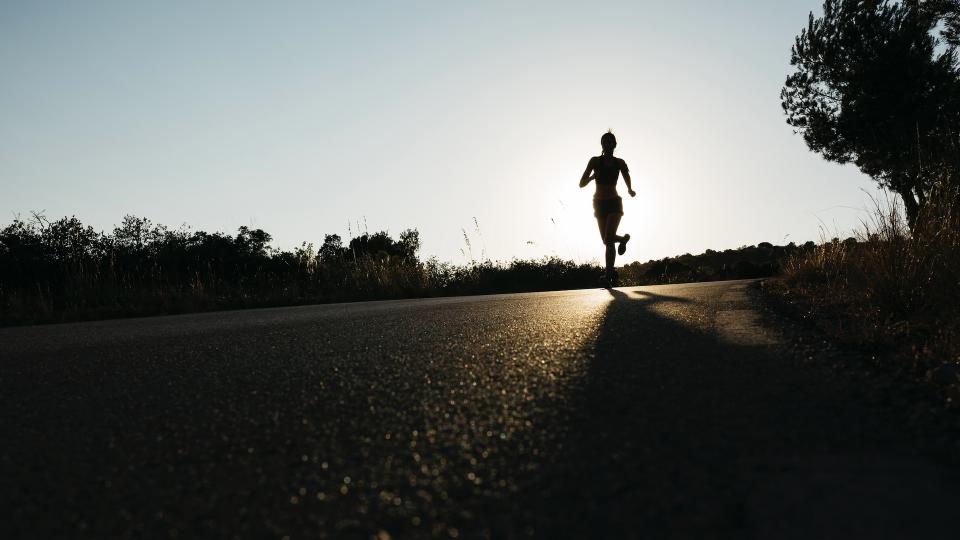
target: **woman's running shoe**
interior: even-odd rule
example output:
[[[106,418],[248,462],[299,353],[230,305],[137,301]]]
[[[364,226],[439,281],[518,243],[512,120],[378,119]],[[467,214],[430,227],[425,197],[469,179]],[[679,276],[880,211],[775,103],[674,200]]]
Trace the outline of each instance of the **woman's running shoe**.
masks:
[[[625,233],[622,237],[623,239],[620,243],[618,247],[618,254],[623,256],[626,250],[627,243],[630,239],[630,235]]]

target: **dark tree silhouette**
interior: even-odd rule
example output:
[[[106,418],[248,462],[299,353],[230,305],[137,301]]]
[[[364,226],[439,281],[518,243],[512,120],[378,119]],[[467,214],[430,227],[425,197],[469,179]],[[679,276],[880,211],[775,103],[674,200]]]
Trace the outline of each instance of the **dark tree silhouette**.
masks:
[[[234,242],[239,252],[256,257],[264,257],[268,255],[270,249],[269,244],[272,239],[271,235],[260,229],[251,230],[245,226],[241,226]]]
[[[901,196],[911,227],[935,186],[957,186],[960,182],[960,81],[956,50],[958,0],[888,2],[884,0],[826,0],[820,19],[810,14],[808,25],[798,36],[792,49],[791,65],[796,69],[787,79],[780,96],[789,124],[802,134],[809,148],[831,161],[855,164],[866,174]],[[945,40],[937,37],[938,28]]]
[[[931,15],[944,23],[941,34],[948,43],[954,46],[960,46],[960,0],[913,0],[913,3],[917,3]]]
[[[336,234],[327,234],[325,237],[324,242],[319,250],[318,255],[322,261],[328,263],[339,260],[343,255],[344,249],[342,245],[342,240],[340,236]]]

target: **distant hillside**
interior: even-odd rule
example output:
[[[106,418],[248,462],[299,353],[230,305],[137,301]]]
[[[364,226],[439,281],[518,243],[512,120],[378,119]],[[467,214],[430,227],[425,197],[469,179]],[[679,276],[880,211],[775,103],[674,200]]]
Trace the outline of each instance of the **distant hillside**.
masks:
[[[720,251],[709,249],[698,255],[687,254],[644,262],[634,262],[620,268],[621,281],[625,284],[656,284],[755,278],[772,276],[777,274],[786,258],[796,253],[815,250],[816,246],[815,242],[808,242],[799,246],[792,242],[783,246],[774,245],[766,241],[758,244]]]

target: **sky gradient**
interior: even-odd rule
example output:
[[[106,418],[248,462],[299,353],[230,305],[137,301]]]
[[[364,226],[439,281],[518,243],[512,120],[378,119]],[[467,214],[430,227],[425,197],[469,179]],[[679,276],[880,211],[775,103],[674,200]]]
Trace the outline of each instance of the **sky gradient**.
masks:
[[[789,48],[811,10],[820,13],[820,0],[759,0],[651,2],[568,2],[264,2],[260,3],[0,2],[0,175],[2,224],[37,209],[52,217],[75,215],[98,229],[110,230],[128,212],[169,225],[233,232],[242,224],[270,231],[275,246],[288,249],[304,241],[321,243],[324,235],[418,228],[425,256],[457,263],[484,256],[501,260],[552,255],[584,261],[601,259],[603,251],[591,209],[592,189],[576,185],[589,157],[600,153],[599,138],[610,127],[620,140],[616,154],[629,163],[638,197],[626,199],[621,231],[632,233],[630,251],[618,263],[760,243],[799,242],[848,233],[863,216],[875,184],[854,167],[831,164],[811,152],[784,121],[778,94],[789,69]]]

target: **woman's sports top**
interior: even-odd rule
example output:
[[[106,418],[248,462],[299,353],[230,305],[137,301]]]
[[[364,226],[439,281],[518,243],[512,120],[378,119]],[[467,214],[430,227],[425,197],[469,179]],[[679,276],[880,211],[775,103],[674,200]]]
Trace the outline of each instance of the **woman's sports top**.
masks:
[[[595,172],[595,180],[598,185],[615,185],[619,177],[620,171],[628,172],[627,166],[624,160],[617,158],[608,159],[603,156],[592,157],[593,164],[593,168]]]

